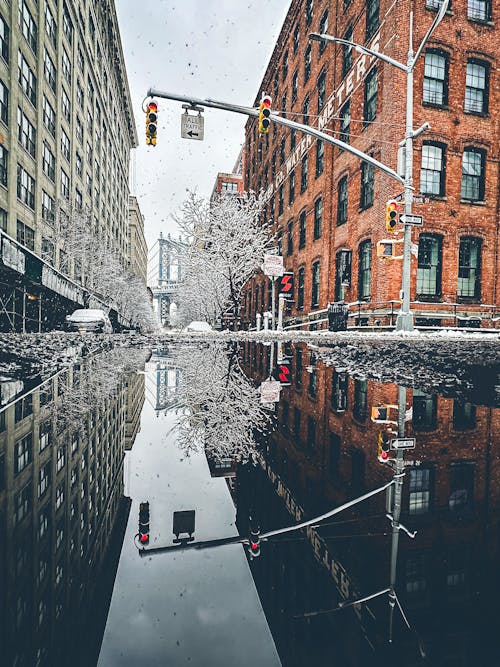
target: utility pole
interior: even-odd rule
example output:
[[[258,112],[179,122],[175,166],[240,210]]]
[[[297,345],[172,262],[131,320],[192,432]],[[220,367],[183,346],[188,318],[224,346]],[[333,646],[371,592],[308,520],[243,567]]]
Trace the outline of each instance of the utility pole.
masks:
[[[406,115],[404,144],[405,148],[404,204],[405,216],[410,216],[412,212],[413,194],[413,139],[431,126],[426,122],[418,130],[413,130],[413,72],[415,65],[431,35],[442,20],[448,8],[449,0],[443,0],[438,12],[434,20],[419,46],[416,53],[413,52],[413,12],[410,12],[409,21],[409,46],[406,65],[405,65],[385,54],[368,48],[350,40],[346,40],[326,34],[311,33],[309,37],[314,40],[338,43],[351,46],[358,52],[377,58],[405,72],[406,76]],[[404,222],[404,233],[402,284],[402,303],[400,311],[397,316],[396,331],[410,331],[414,329],[413,316],[410,307],[411,257],[411,225]]]

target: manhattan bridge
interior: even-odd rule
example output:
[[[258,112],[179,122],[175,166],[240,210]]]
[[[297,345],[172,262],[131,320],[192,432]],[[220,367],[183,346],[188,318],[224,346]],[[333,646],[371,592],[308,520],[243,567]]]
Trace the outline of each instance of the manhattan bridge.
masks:
[[[161,232],[159,238],[151,248],[148,260],[148,284],[151,288],[155,304],[155,309],[160,323],[164,326],[169,326],[174,323],[178,305],[177,298],[177,291],[182,275],[183,259],[188,246],[179,238],[174,240],[169,233],[165,239]]]

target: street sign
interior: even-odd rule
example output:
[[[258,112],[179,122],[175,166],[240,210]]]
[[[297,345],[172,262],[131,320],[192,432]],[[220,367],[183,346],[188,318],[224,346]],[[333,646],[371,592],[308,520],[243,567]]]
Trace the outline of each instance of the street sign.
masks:
[[[414,194],[412,197],[412,202],[416,204],[420,204],[427,203],[431,200],[430,199],[422,194],[418,193],[420,194]],[[406,193],[402,192],[397,195],[391,198],[393,201],[400,202],[404,201],[404,196],[405,194]]]
[[[275,380],[266,380],[261,383],[260,388],[260,395],[261,403],[277,403],[280,399],[281,383]]]
[[[204,117],[200,114],[196,115],[185,113],[181,114],[181,137],[186,139],[203,140],[204,136]]]
[[[423,216],[419,215],[409,214],[403,214],[401,215],[400,216],[400,221],[404,224],[422,226],[423,224]]]
[[[390,443],[391,449],[397,450],[402,449],[414,449],[416,446],[416,438],[399,438],[397,439],[393,439]]]
[[[269,277],[278,277],[282,276],[284,272],[283,259],[282,255],[266,254],[264,257],[264,263],[262,267],[263,272]]]

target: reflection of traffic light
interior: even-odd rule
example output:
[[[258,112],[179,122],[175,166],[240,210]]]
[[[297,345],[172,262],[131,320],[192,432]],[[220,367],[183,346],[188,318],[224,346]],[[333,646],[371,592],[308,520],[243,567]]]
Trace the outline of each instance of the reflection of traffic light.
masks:
[[[378,447],[377,454],[378,460],[382,462],[386,462],[389,458],[390,444],[390,437],[388,433],[381,432],[378,436]]]
[[[256,557],[260,556],[260,528],[253,527],[250,529],[249,540],[249,552],[252,557]]]
[[[262,134],[267,134],[269,130],[270,124],[270,120],[272,99],[269,95],[263,95],[259,107],[259,132]]]
[[[150,526],[150,519],[149,502],[141,502],[139,510],[139,542],[144,545],[147,545],[149,542]]]
[[[284,360],[278,363],[275,369],[274,374],[275,379],[279,381],[282,386],[286,386],[291,385],[291,381],[292,377],[290,365],[288,360],[284,359]]]
[[[398,221],[398,206],[396,200],[389,200],[386,204],[386,228],[388,232],[394,232],[396,228]]]
[[[371,414],[371,420],[375,422],[378,421],[386,421],[388,418],[388,406],[384,406],[372,407]]]
[[[293,272],[285,272],[278,280],[278,288],[279,294],[283,295],[287,298],[292,298],[293,296],[294,276]]]
[[[146,113],[146,144],[154,146],[156,145],[157,133],[157,129],[158,107],[156,102],[152,101],[148,103]]]

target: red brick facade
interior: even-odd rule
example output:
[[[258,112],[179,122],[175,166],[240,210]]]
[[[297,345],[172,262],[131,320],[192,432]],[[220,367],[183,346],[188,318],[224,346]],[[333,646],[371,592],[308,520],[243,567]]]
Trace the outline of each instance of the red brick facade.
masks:
[[[499,187],[500,88],[497,68],[500,38],[496,15],[487,4],[456,0],[418,59],[414,75],[414,129],[429,121],[431,128],[414,140],[414,191],[424,193],[429,202],[414,205],[414,212],[424,216],[424,226],[412,228],[412,242],[419,245],[418,257],[412,256],[411,301],[419,304],[411,306],[444,324],[467,323],[467,317],[482,317],[482,326],[494,326],[500,286]],[[390,323],[387,313],[399,307],[402,261],[377,259],[376,243],[388,236],[385,226],[385,201],[401,192],[403,187],[379,170],[374,171],[372,188],[369,170],[354,155],[325,144],[322,165],[317,140],[297,132],[293,149],[293,132],[275,124],[266,136],[259,135],[254,118],[246,126],[244,188],[267,191],[269,198],[264,217],[275,220],[287,269],[295,274],[295,301],[288,316],[300,321],[326,308],[327,303],[342,298],[364,311],[368,322]],[[349,144],[397,170],[398,143],[405,137],[406,73],[377,59],[352,51],[350,63],[343,46],[310,41],[309,32],[323,32],[352,40],[406,63],[410,9],[414,17],[414,47],[418,46],[435,16],[434,0],[420,2],[293,0],[255,102],[264,91],[273,97],[273,110],[301,123],[308,113],[309,124],[342,139],[341,117],[350,105]],[[266,308],[268,296],[267,278],[259,275],[248,288],[242,307],[244,321],[253,326],[264,296]],[[480,5],[486,9],[485,20],[467,16]],[[342,249],[347,263],[342,272],[336,265],[336,258]],[[313,273],[319,269],[319,287],[313,285]],[[303,297],[297,286],[303,272]],[[362,174],[368,178],[362,193]]]

